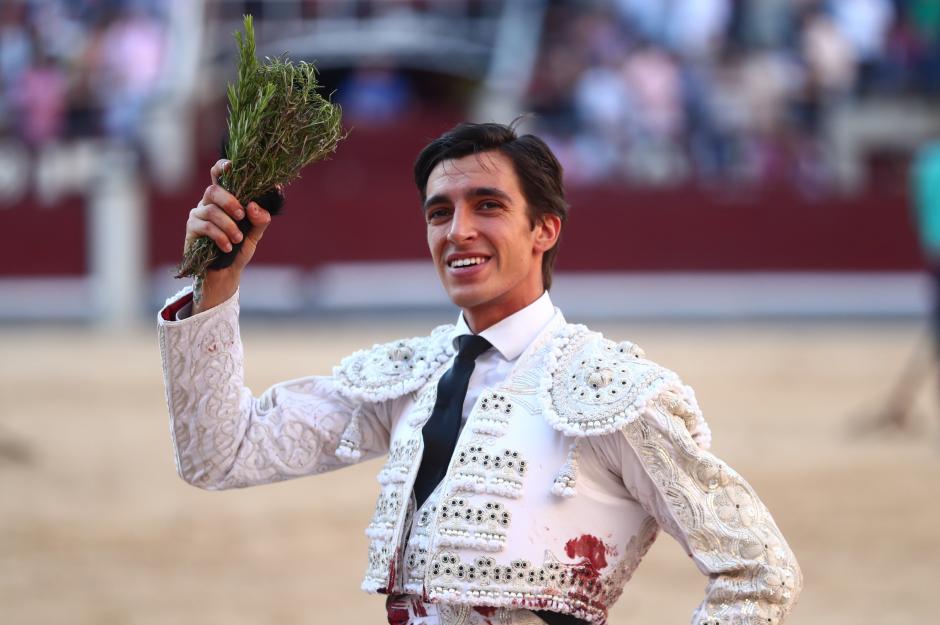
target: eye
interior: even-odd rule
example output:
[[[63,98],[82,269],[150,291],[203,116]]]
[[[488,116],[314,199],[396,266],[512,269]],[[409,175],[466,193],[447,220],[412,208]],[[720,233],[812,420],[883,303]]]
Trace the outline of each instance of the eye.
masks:
[[[428,223],[437,223],[449,217],[451,210],[445,207],[433,207],[427,210],[426,217]]]
[[[479,203],[478,208],[485,211],[490,210],[495,210],[501,208],[502,204],[497,201],[493,200],[484,200]]]

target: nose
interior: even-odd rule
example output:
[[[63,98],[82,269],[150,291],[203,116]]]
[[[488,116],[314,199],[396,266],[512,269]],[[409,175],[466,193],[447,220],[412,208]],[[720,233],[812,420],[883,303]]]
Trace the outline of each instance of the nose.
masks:
[[[470,208],[464,205],[458,205],[454,210],[447,235],[448,241],[452,243],[464,242],[475,238],[477,233],[474,213]]]

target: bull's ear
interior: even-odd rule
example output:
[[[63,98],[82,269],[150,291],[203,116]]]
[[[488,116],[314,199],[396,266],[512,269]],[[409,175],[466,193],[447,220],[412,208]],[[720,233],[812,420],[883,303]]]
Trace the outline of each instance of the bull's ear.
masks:
[[[283,207],[285,202],[285,198],[281,188],[273,187],[253,199],[257,204],[267,211],[273,216],[278,215]]]

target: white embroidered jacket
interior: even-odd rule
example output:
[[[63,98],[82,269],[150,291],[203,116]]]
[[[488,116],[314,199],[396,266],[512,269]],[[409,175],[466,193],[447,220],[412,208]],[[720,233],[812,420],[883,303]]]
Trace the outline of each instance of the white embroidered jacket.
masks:
[[[278,384],[256,399],[244,385],[237,296],[211,310],[179,322],[160,319],[159,332],[171,426],[179,474],[190,484],[209,489],[240,487],[319,473],[387,452],[387,460],[378,477],[382,489],[367,534],[371,540],[363,589],[369,592],[412,592],[434,602],[478,606],[513,607],[564,612],[600,625],[662,527],[682,544],[709,581],[705,598],[693,615],[693,624],[779,624],[795,602],[803,581],[796,561],[764,505],[741,477],[707,450],[709,433],[691,391],[671,372],[651,362],[632,343],[613,343],[579,325],[566,324],[560,312],[528,349],[501,386],[483,392],[468,417],[447,473],[436,494],[415,513],[409,502],[423,447],[421,430],[433,407],[437,383],[453,353],[447,326],[430,335],[377,346],[351,355],[328,377],[309,377]],[[578,468],[584,454],[593,454],[607,470]]]

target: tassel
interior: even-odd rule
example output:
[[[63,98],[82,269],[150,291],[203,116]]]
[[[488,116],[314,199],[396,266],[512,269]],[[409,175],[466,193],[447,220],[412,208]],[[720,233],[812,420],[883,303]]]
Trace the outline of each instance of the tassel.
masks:
[[[576,487],[576,483],[578,467],[578,459],[580,438],[575,438],[570,447],[566,462],[559,471],[555,478],[551,491],[554,495],[567,498],[573,497],[577,494]]]
[[[351,419],[341,436],[340,442],[335,452],[336,457],[348,463],[354,463],[360,460],[362,456],[361,448],[362,436],[359,421],[360,409],[357,407],[354,411]]]

